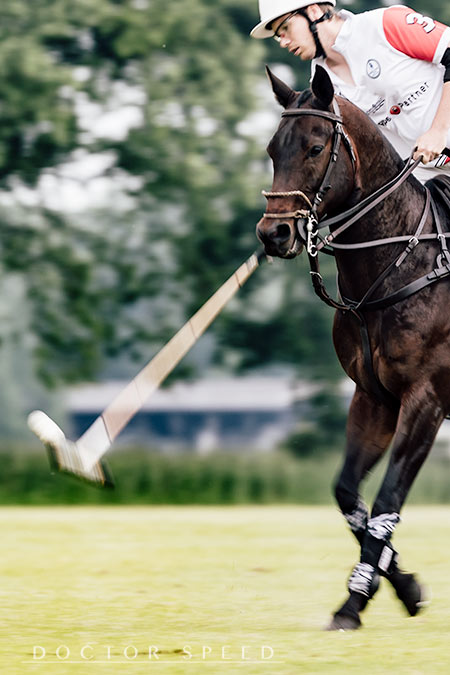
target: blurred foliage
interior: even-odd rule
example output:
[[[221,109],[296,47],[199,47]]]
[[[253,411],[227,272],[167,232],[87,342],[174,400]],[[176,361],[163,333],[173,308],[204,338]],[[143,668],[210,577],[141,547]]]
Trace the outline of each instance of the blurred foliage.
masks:
[[[94,377],[101,369],[105,358],[125,353],[139,360],[147,360],[257,246],[253,228],[265,206],[259,192],[272,179],[264,148],[270,134],[260,132],[252,114],[264,111],[273,116],[275,131],[278,113],[265,79],[263,64],[290,66],[297,87],[307,87],[309,66],[295,61],[273,41],[252,41],[247,34],[258,19],[256,0],[191,0],[168,4],[162,0],[3,0],[0,10],[0,271],[2,278],[21,277],[22,297],[9,307],[11,317],[19,309],[26,318],[40,378],[48,385]],[[259,271],[214,326],[218,339],[215,361],[238,371],[275,362],[293,364],[312,376],[330,378],[339,374],[330,339],[332,312],[313,297],[303,260],[276,264]],[[106,167],[101,173],[118,187],[109,207],[77,215],[51,209],[42,197],[42,181],[53,177],[56,191],[66,163],[81,157],[103,157]],[[132,112],[134,123],[112,129],[101,124],[103,113]],[[414,7],[450,21],[448,3],[417,0]],[[356,0],[347,6],[359,12],[380,5],[376,2]],[[0,337],[16,340],[9,318],[2,322]],[[100,122],[92,129],[84,116],[97,110]],[[332,280],[334,264],[326,262],[324,275]]]
[[[300,462],[283,452],[260,454],[230,452],[218,453],[202,457],[191,452],[172,455],[131,448],[114,452],[108,459],[116,484],[115,489],[99,489],[62,474],[50,474],[45,453],[27,452],[15,446],[4,447],[0,452],[2,475],[0,483],[0,504],[110,504],[226,504],[249,503],[331,503],[330,478],[336,470],[338,459],[334,453],[326,458],[327,471],[322,463],[322,471],[318,477],[316,459]]]
[[[342,395],[334,388],[328,387],[321,390],[311,397],[308,403],[309,411],[300,418],[299,428],[295,431],[284,441],[283,445],[294,457],[303,458],[340,449],[344,450],[343,443],[347,414],[347,410],[342,401]]]
[[[23,273],[25,281],[23,311],[29,311],[40,377],[48,384],[92,377],[102,365],[102,357],[128,350],[138,355],[137,345],[164,342],[186,315],[200,304],[254,245],[253,231],[241,232],[241,220],[256,221],[259,194],[257,159],[262,156],[253,138],[241,135],[236,127],[255,103],[250,95],[259,65],[260,48],[234,27],[229,14],[234,7],[196,0],[168,6],[163,2],[95,0],[73,3],[68,0],[5,0],[0,11],[0,178],[3,198],[10,192],[15,208],[6,200],[0,210],[2,225],[0,260],[2,274]],[[111,179],[135,176],[139,179],[129,191],[131,207],[115,210],[116,204],[100,212],[72,217],[33,200],[31,206],[13,201],[25,188],[36,188],[42,176],[54,175],[81,150],[90,155],[114,158],[106,173]],[[96,104],[104,113],[120,107],[134,108],[141,122],[122,134],[92,132],[80,121],[79,108]],[[122,101],[124,95],[134,92],[134,101],[128,107]],[[150,308],[141,303],[158,297]]]
[[[112,453],[107,459],[117,483],[115,489],[98,489],[62,474],[50,474],[45,452],[28,451],[11,443],[0,448],[1,479],[0,484],[0,504],[214,504],[276,503],[333,504],[331,484],[342,463],[342,454],[332,447],[318,456],[296,458],[286,451],[269,453],[225,452],[202,456],[190,452],[168,455],[137,448],[123,448]],[[419,474],[408,501],[414,503],[450,503],[450,459],[446,456],[430,457]],[[375,497],[386,469],[386,458],[376,469],[363,487],[363,494],[370,502]]]
[[[450,6],[447,0],[411,0],[411,2],[406,2],[405,4],[424,14],[425,16],[429,16],[446,24],[450,24]]]

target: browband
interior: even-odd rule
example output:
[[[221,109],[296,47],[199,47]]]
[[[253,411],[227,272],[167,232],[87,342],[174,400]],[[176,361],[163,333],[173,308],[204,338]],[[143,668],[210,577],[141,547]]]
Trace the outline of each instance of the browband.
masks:
[[[281,117],[295,117],[303,115],[316,116],[328,119],[334,122],[343,124],[343,120],[341,116],[327,111],[316,110],[312,109],[289,109],[282,112]]]

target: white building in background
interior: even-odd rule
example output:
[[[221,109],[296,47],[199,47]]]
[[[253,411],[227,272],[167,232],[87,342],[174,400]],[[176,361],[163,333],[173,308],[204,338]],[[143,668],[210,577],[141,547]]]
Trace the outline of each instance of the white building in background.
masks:
[[[169,388],[156,391],[118,438],[115,445],[137,445],[172,450],[194,450],[204,454],[217,450],[239,448],[261,451],[271,450],[292,432],[302,413],[307,414],[308,401],[315,389],[311,383],[299,382],[286,377],[245,377],[201,380],[192,383],[180,382]],[[70,389],[67,398],[67,411],[72,439],[79,437],[84,431],[125,386],[126,382],[109,382],[101,384],[86,385]]]
[[[200,454],[207,454],[214,451],[238,449],[263,452],[274,449],[302,423],[307,426],[310,412],[309,400],[320,387],[309,382],[296,380],[285,375],[281,376],[260,376],[208,379],[191,382],[179,382],[172,386],[155,392],[114,443],[114,447],[133,445],[166,451],[195,451]],[[100,384],[77,386],[68,391],[65,403],[68,437],[78,438],[93,421],[126,385],[126,381],[114,381]],[[450,420],[442,425],[432,454],[450,456]],[[345,402],[349,403],[354,391],[354,384],[347,378],[341,382],[340,391]]]

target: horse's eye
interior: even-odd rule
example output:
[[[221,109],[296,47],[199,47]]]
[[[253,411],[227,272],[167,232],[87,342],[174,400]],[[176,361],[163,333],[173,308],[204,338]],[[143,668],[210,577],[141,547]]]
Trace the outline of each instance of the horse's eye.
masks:
[[[314,157],[318,157],[316,156],[320,155],[324,148],[325,147],[320,145],[316,145],[312,147],[309,152],[309,156]]]

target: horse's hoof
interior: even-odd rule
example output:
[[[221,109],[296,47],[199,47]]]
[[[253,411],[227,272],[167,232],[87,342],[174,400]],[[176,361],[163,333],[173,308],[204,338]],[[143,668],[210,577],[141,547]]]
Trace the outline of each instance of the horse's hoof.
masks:
[[[329,625],[324,629],[327,631],[344,631],[357,630],[362,626],[361,621],[357,618],[351,617],[349,616],[336,614],[333,617]]]
[[[397,583],[395,590],[398,598],[400,599],[410,616],[415,616],[426,607],[429,603],[427,599],[427,594],[424,587],[419,584],[414,574],[403,574],[400,583]]]

